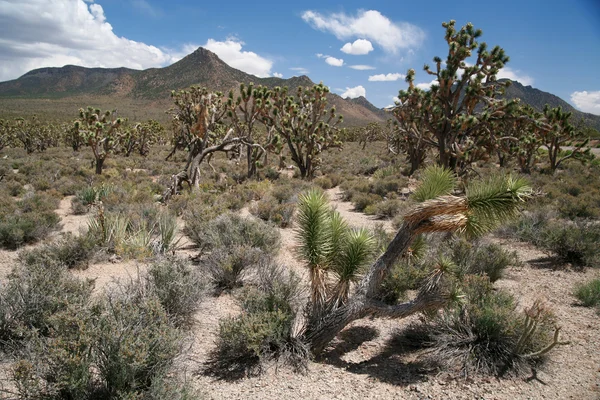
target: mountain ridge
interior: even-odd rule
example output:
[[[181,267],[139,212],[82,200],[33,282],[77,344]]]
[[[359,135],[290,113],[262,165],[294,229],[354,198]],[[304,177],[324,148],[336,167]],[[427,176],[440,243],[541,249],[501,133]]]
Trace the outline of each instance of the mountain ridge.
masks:
[[[291,90],[301,86],[311,86],[315,84],[307,75],[297,76],[286,79],[274,77],[260,78],[229,66],[214,53],[200,46],[198,49],[169,66],[139,70],[124,67],[116,68],[90,68],[72,65],[61,67],[45,67],[31,70],[15,80],[0,82],[0,100],[7,100],[3,106],[10,108],[13,101],[20,109],[33,107],[34,102],[45,101],[44,106],[52,110],[52,104],[48,104],[48,99],[61,99],[62,108],[65,102],[74,103],[80,99],[102,99],[104,103],[110,103],[114,98],[125,110],[147,108],[145,115],[155,115],[157,119],[165,119],[164,112],[170,103],[170,94],[172,90],[180,90],[195,85],[224,92],[238,89],[241,83],[253,83],[271,88],[278,86],[288,86]],[[581,112],[557,96],[529,86],[525,86],[517,81],[512,81],[506,92],[506,99],[518,98],[540,111],[546,103],[553,107],[560,106],[574,114],[574,119],[581,119],[588,125],[600,131],[600,116]],[[338,94],[330,93],[328,97],[330,105],[335,106],[339,114],[344,115],[345,125],[365,125],[371,122],[382,122],[389,117],[384,110],[376,107],[364,97],[342,99]]]

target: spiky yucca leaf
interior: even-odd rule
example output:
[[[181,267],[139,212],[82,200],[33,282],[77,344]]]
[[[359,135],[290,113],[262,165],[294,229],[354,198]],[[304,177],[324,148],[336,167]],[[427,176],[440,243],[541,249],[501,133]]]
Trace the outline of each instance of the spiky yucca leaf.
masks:
[[[424,170],[420,185],[411,196],[416,202],[422,202],[442,196],[450,194],[455,187],[456,181],[454,173],[450,170],[437,165],[431,165]]]
[[[352,281],[356,281],[359,277],[374,251],[376,242],[371,232],[364,228],[350,230],[344,243],[342,250],[339,255],[330,266],[331,270],[337,275],[339,280]]]
[[[515,217],[518,212],[518,204],[533,196],[532,188],[528,185],[527,181],[521,178],[494,176],[488,179],[474,182],[466,188],[466,197],[468,208],[466,229],[465,230],[469,236],[479,236],[492,230],[508,220]]]
[[[295,231],[299,243],[298,252],[308,263],[310,268],[314,266],[324,266],[325,258],[330,251],[331,246],[329,221],[330,211],[325,194],[317,190],[311,190],[299,196],[298,212],[297,217],[297,227]]]
[[[372,234],[366,229],[363,228],[359,229],[353,229],[348,232],[342,251],[338,258],[334,259],[330,267],[331,271],[337,275],[337,280],[330,292],[329,307],[334,309],[339,307],[347,302],[349,295],[351,282],[357,281],[361,276],[368,262],[376,247],[376,241]]]
[[[341,255],[350,231],[348,225],[337,211],[331,211],[329,218],[329,236],[330,244],[327,256],[327,264],[332,265]]]

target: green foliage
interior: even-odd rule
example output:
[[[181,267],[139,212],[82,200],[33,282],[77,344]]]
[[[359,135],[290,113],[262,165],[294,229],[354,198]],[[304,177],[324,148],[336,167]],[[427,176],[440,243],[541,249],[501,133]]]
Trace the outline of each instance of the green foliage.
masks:
[[[42,193],[30,193],[25,194],[23,199],[9,205],[0,210],[0,247],[11,249],[16,249],[26,244],[34,243],[44,238],[51,232],[59,227],[60,218],[53,210],[57,208],[58,204],[57,199]]]
[[[282,228],[286,228],[291,224],[295,209],[295,203],[288,202],[284,203],[279,201],[273,197],[266,196],[251,206],[249,210],[252,214],[264,221],[269,221]]]
[[[77,236],[67,232],[62,238],[38,248],[21,252],[19,256],[25,263],[30,264],[43,260],[50,263],[55,262],[65,266],[70,269],[87,269],[90,259],[93,255],[95,250],[95,242],[90,235],[84,234]]]
[[[583,283],[577,285],[574,290],[574,296],[580,301],[583,306],[587,307],[591,307],[600,306],[600,279],[593,279]]]
[[[173,257],[161,257],[151,263],[148,268],[146,278],[147,290],[153,293],[158,299],[171,321],[177,326],[188,325],[192,320],[192,316],[197,310],[200,302],[206,291],[206,283],[204,278],[200,274],[199,270],[192,267],[190,264],[179,258]]]
[[[121,118],[116,118],[116,111],[110,112],[111,111],[102,112],[98,109],[89,106],[87,109],[79,108],[79,118],[74,124],[74,128],[84,141],[92,150],[95,160],[95,170],[96,174],[101,174],[103,169],[103,165],[108,155],[116,150],[121,139],[120,127],[123,122]]]
[[[454,174],[451,170],[436,165],[432,165],[423,170],[419,185],[412,195],[413,199],[418,202],[422,202],[428,200],[441,196],[450,194],[454,189],[456,185],[456,180]]]
[[[536,302],[522,313],[516,312],[516,303],[512,296],[502,291],[493,291],[491,285],[486,277],[466,276],[460,288],[464,294],[459,302],[435,316],[427,327],[436,357],[451,366],[459,366],[464,376],[474,373],[502,375],[509,371],[519,372],[523,367],[542,361],[545,353],[556,344],[557,338],[551,339],[556,328],[553,315],[542,303]]]
[[[45,336],[49,334],[52,325],[50,320],[53,315],[73,307],[77,308],[85,306],[89,302],[93,285],[92,281],[83,282],[71,276],[64,265],[47,259],[39,259],[25,256],[23,260],[26,263],[17,265],[10,274],[8,284],[1,289],[0,300],[2,304],[0,315],[0,343],[5,346],[10,345],[18,346],[22,345],[23,341],[36,334]]]
[[[220,322],[217,345],[208,364],[208,372],[223,378],[229,379],[258,374],[263,371],[265,363],[272,360],[283,360],[298,368],[304,367],[308,354],[307,349],[291,334],[296,313],[295,303],[300,295],[299,287],[300,281],[295,275],[284,272],[282,268],[268,262],[259,267],[257,286],[248,287],[241,293],[240,300],[243,310],[241,316],[226,318]]]
[[[209,220],[190,220],[186,221],[186,233],[190,238],[199,248],[201,252],[222,248],[232,248],[236,246],[246,246],[259,248],[268,254],[273,254],[279,249],[279,233],[275,228],[264,222],[253,218],[245,218],[232,213],[226,213]]]
[[[257,265],[266,255],[264,251],[260,249],[246,245],[231,245],[233,246],[220,247],[213,249],[202,265],[206,271],[218,293],[224,290],[231,290],[242,285],[244,276],[249,269]]]
[[[273,128],[277,133],[287,144],[292,161],[298,166],[302,178],[312,179],[316,170],[320,167],[321,161],[319,154],[329,148],[340,147],[341,143],[338,138],[338,126],[342,121],[342,116],[337,117],[335,106],[328,110],[326,107],[329,88],[321,83],[312,87],[305,88],[299,87],[294,95],[288,94],[288,88],[275,87],[271,92],[269,99],[265,101],[266,110],[262,117],[268,128]]]
[[[95,330],[94,345],[95,363],[110,396],[122,396],[126,394],[140,393],[150,387],[155,377],[164,375],[181,349],[181,333],[169,323],[169,319],[158,298],[150,294],[144,294],[139,286],[124,287],[123,292],[111,295],[101,304]]]

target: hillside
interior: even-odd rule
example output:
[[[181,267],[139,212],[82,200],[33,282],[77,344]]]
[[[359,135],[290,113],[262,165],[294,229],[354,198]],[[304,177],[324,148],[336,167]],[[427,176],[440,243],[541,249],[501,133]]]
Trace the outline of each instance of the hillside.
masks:
[[[578,110],[562,99],[555,95],[529,86],[525,86],[517,81],[512,81],[506,92],[506,97],[509,99],[519,98],[523,102],[530,105],[538,111],[542,111],[545,105],[547,104],[551,107],[556,107],[560,106],[564,110],[572,112],[573,114],[572,118],[577,121],[583,120],[585,124],[597,130],[600,130],[600,116],[582,112]]]
[[[153,115],[155,119],[164,120],[164,112],[170,105],[170,94],[172,90],[184,89],[193,85],[197,85],[224,92],[238,88],[240,84],[252,82],[272,88],[278,86],[286,86],[294,89],[299,86],[310,86],[314,84],[307,76],[294,77],[286,79],[272,77],[260,78],[230,67],[215,54],[203,48],[198,49],[172,65],[162,68],[153,68],[141,71],[123,68],[114,69],[67,66],[60,68],[43,68],[32,71],[15,80],[0,83],[0,105],[6,114],[16,114],[29,110],[39,113],[39,109],[58,118],[62,117],[67,103],[67,111],[71,108],[76,109],[90,102],[94,104],[113,104],[122,111],[122,115]],[[383,112],[364,99],[358,102],[354,100],[345,100],[335,94],[330,94],[329,101],[344,118],[346,125],[365,125],[370,122],[384,120]],[[48,99],[61,99],[60,106],[55,109]]]

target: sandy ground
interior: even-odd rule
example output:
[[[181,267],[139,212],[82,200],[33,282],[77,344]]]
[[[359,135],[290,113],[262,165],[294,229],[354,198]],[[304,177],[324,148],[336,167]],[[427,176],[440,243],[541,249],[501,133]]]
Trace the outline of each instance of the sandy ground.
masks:
[[[571,292],[575,284],[600,275],[596,270],[576,272],[548,262],[547,255],[528,244],[496,238],[490,238],[508,248],[515,250],[523,262],[523,266],[510,268],[496,285],[516,295],[524,308],[539,298],[544,299],[554,310],[562,327],[562,339],[570,342],[552,351],[550,361],[533,377],[485,378],[479,377],[464,379],[433,370],[421,361],[419,355],[395,339],[398,331],[417,318],[413,317],[402,320],[357,320],[344,330],[320,359],[310,363],[306,374],[295,373],[286,368],[271,367],[261,376],[230,382],[207,376],[201,373],[203,363],[214,346],[219,320],[239,313],[239,307],[231,296],[208,297],[195,315],[195,324],[190,334],[190,347],[182,356],[177,368],[209,399],[504,399],[600,399],[600,319],[594,310],[577,306]],[[86,271],[73,271],[77,277],[95,279],[97,290],[109,287],[115,279],[128,279],[144,269],[144,264],[133,262],[92,264]],[[385,230],[392,230],[390,222],[377,220],[353,211],[351,205],[338,200],[339,189],[330,189],[328,195],[333,205],[351,225],[372,227],[383,222]],[[281,229],[282,248],[276,259],[306,279],[306,271],[294,254],[295,238],[293,228]],[[86,226],[87,216],[70,215],[70,198],[64,198],[58,211],[63,221],[63,231],[77,233]],[[4,281],[16,259],[18,253],[0,250],[0,284]],[[193,251],[186,249],[179,252],[186,257],[192,255]],[[185,238],[179,244],[188,245]],[[248,214],[245,208],[241,214]]]

